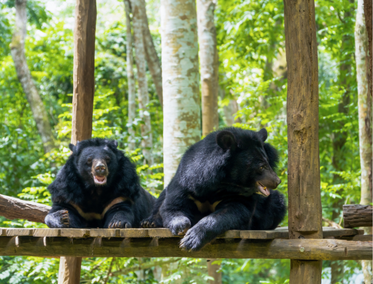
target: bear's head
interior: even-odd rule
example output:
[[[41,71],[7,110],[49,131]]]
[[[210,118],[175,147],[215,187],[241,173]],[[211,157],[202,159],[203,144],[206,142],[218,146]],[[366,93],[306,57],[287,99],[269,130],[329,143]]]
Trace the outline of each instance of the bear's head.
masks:
[[[230,159],[227,172],[227,177],[229,182],[242,186],[243,190],[242,195],[249,195],[256,193],[265,196],[270,196],[270,189],[275,189],[282,182],[273,169],[276,165],[278,161],[278,156],[276,151],[269,143],[264,143],[267,138],[267,132],[264,128],[257,132],[234,128],[229,128],[219,132],[216,137],[216,142],[223,151],[230,151]]]
[[[86,185],[99,187],[111,184],[119,169],[119,161],[123,155],[117,148],[118,144],[116,140],[111,140],[95,138],[76,143],[76,145],[70,144],[69,147],[71,149],[74,160],[74,163],[78,173]]]

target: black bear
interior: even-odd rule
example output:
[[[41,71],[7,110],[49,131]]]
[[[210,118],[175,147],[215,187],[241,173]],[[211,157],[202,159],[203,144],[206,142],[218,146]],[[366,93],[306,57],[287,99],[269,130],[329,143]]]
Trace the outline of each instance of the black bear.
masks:
[[[264,143],[267,137],[267,132],[264,128],[257,132],[232,127],[211,133],[188,149],[182,158],[175,175],[169,184],[161,194],[155,205],[151,216],[142,222],[142,227],[158,227],[163,226],[169,228],[174,235],[186,234],[181,241],[180,247],[189,251],[198,250],[224,232],[233,229],[245,230],[250,229],[273,229],[277,227],[284,217],[286,209],[284,198],[282,194],[274,190],[281,181],[273,170],[276,166],[278,159],[277,151],[268,143]]]
[[[45,223],[51,228],[91,228],[95,227],[114,228],[124,228],[139,227],[141,220],[150,215],[151,210],[156,199],[141,187],[138,178],[135,167],[131,162],[117,147],[117,141],[95,138],[78,142],[76,146],[69,144],[72,154],[59,172],[54,182],[47,187],[52,194],[53,207],[45,218]]]

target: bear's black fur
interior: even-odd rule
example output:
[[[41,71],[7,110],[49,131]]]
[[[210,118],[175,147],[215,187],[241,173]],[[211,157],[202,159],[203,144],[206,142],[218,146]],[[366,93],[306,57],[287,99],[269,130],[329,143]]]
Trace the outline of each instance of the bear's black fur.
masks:
[[[257,132],[232,127],[211,133],[188,149],[182,158],[175,175],[168,186],[162,192],[153,209],[152,216],[142,222],[142,227],[158,227],[163,226],[169,228],[174,235],[186,234],[179,245],[186,250],[198,250],[224,232],[233,229],[245,230],[250,229],[273,229],[277,227],[284,217],[286,209],[284,198],[282,194],[274,190],[281,181],[273,170],[278,162],[278,156],[276,150],[269,144],[264,142],[267,137],[267,131],[263,129]]]
[[[77,228],[90,228],[97,227],[112,228],[139,227],[141,220],[149,216],[156,199],[140,186],[135,167],[130,161],[117,147],[117,141],[96,138],[78,142],[76,146],[70,144],[71,154],[66,163],[59,172],[55,180],[48,188],[52,195],[53,207],[45,219],[45,223],[52,228],[62,228],[66,227]]]

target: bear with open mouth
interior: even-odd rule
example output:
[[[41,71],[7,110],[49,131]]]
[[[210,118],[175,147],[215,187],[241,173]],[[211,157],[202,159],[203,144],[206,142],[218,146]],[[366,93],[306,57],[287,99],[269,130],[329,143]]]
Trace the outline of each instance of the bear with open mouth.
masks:
[[[155,201],[154,197],[141,187],[135,167],[131,162],[117,147],[118,143],[114,140],[95,138],[78,142],[77,145],[70,144],[71,154],[66,163],[61,169],[53,183],[47,186],[52,195],[53,207],[45,218],[45,223],[51,228],[94,228],[98,227],[111,228],[124,228],[139,227],[140,221],[149,215]]]
[[[182,158],[175,175],[167,187],[163,190],[154,207],[152,215],[141,223],[142,227],[168,227],[174,235],[185,235],[181,241],[180,247],[189,251],[197,251],[221,234],[228,230],[270,230],[276,228],[285,216],[286,208],[284,197],[281,193],[275,190],[281,181],[274,171],[278,160],[277,151],[270,144],[266,143],[267,135],[266,129],[262,129],[258,132],[231,127],[211,133],[188,149]]]

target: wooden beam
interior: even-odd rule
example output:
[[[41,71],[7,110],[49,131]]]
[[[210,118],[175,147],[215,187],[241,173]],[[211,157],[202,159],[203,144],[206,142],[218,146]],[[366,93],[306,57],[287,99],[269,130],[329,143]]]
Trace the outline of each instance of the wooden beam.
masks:
[[[289,220],[289,235],[291,239],[303,238],[310,239],[322,238],[322,219],[320,185],[320,164],[319,160],[318,117],[318,65],[314,0],[284,0],[286,54],[288,74],[287,109],[288,133],[288,172]],[[291,262],[290,284],[313,284],[321,283],[321,262],[310,262],[295,260]]]
[[[356,241],[325,239],[286,239],[264,240],[217,239],[198,252],[190,252],[184,251],[179,248],[180,238],[159,238],[155,245],[152,238],[114,238],[106,239],[102,238],[98,243],[94,237],[75,239],[64,237],[47,238],[44,244],[41,238],[29,236],[18,236],[16,237],[0,237],[0,255],[7,256],[32,256],[55,257],[61,256],[88,257],[182,257],[205,258],[246,258],[279,259],[326,260],[367,260],[372,258],[372,250],[373,246],[371,241]],[[16,243],[14,238],[18,239]]]
[[[344,226],[345,228],[362,227],[371,227],[373,226],[372,221],[373,210],[373,206],[369,205],[366,205],[354,204],[352,205],[343,205],[343,216]]]
[[[117,229],[89,229],[65,228],[61,229],[27,228],[0,228],[0,236],[23,236],[46,237],[66,237],[71,239],[86,238],[92,237],[97,238],[162,238],[172,238],[181,239],[183,236],[174,236],[168,228],[154,228],[147,229],[143,228]],[[276,238],[289,239],[289,234],[286,227],[273,230],[230,230],[217,237],[217,239],[227,239],[225,240],[237,239],[244,240],[248,239],[255,240],[272,240]],[[355,236],[364,234],[364,230],[348,229],[336,229],[327,227],[323,229],[323,238],[351,238]]]
[[[94,100],[94,88],[95,84],[94,75],[95,36],[97,10],[96,5],[96,0],[76,0],[75,13],[74,38],[74,58],[73,81],[73,106],[71,143],[75,144],[79,141],[91,138],[92,132],[93,102]],[[80,282],[81,258],[61,257],[58,284],[77,284]]]
[[[94,89],[95,84],[94,77],[95,36],[96,18],[97,13],[96,8],[96,0],[76,0],[75,13],[74,38],[74,58],[73,81],[73,109],[71,142],[74,144],[79,141],[91,138],[92,132],[92,119],[93,111]]]
[[[44,219],[46,215],[47,215],[51,208],[50,206],[45,205],[33,202],[26,201],[16,198],[3,195],[0,195],[0,216],[4,216],[6,218],[11,220],[14,219],[25,219],[30,221],[44,223]]]

